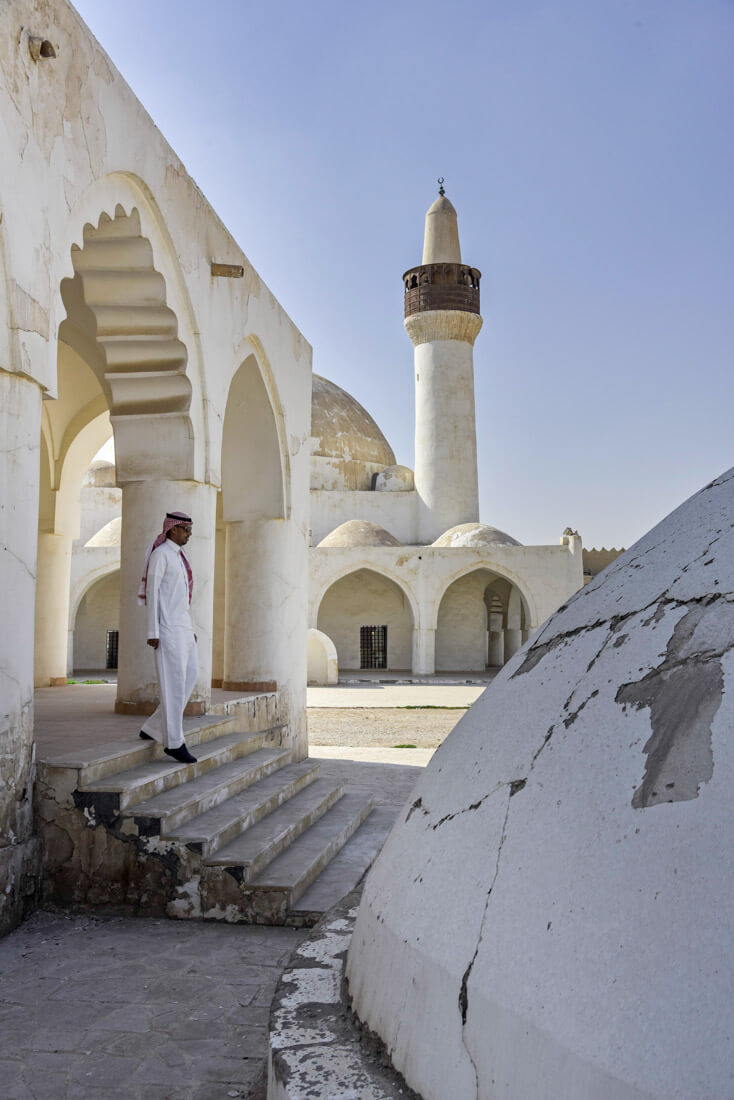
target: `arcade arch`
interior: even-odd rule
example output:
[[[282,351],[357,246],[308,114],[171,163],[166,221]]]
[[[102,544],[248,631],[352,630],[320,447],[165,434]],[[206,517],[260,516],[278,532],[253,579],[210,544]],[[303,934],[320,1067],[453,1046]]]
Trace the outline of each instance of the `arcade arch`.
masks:
[[[331,639],[337,650],[339,669],[377,668],[409,670],[412,666],[412,656],[414,617],[411,601],[406,591],[394,580],[371,568],[364,567],[352,570],[331,583],[320,599],[317,612],[317,628]],[[377,633],[365,632],[374,627]]]
[[[60,281],[60,296],[66,315],[58,327],[56,399],[44,404],[42,440],[35,644],[36,684],[64,684],[67,670],[72,541],[79,536],[79,496],[83,475],[104,440],[114,434],[118,482],[122,489],[122,525],[120,583],[120,671],[117,710],[145,710],[157,694],[152,660],[144,644],[145,625],[135,603],[142,554],[164,511],[180,508],[197,515],[202,533],[189,550],[199,576],[211,575],[214,488],[194,482],[196,440],[191,417],[192,385],[187,375],[188,351],[178,335],[178,316],[168,304],[166,281],[154,263],[152,242],[142,231],[139,211],[117,204],[113,216],[103,211],[95,225],[88,221],[71,250],[71,274]],[[201,675],[193,696],[202,710],[210,688],[208,645],[211,629],[211,592],[205,584],[196,591],[192,611],[203,646]]]
[[[294,533],[288,519],[288,466],[279,428],[282,416],[276,396],[269,391],[266,368],[252,350],[232,377],[227,398],[222,433],[221,490],[217,504],[217,532],[214,575],[214,608],[213,683],[231,690],[273,689],[290,675],[285,660],[284,632],[287,628],[287,604],[300,597],[287,565],[293,548]]]
[[[526,598],[517,585],[507,578],[486,567],[480,567],[465,573],[451,582],[442,594],[437,615],[435,668],[438,672],[483,670],[488,667],[500,667],[520,648],[532,629],[530,613]]]
[[[72,667],[74,671],[85,670],[98,670],[118,667],[107,662],[108,632],[119,632],[120,588],[120,569],[112,569],[95,578],[87,587],[78,603],[73,620],[72,645]]]

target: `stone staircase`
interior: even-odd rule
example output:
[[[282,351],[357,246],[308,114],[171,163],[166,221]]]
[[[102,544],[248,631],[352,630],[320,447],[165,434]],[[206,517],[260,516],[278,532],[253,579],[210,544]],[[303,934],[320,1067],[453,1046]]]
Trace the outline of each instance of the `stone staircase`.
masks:
[[[42,761],[38,766],[37,826],[46,847],[46,903],[68,906],[95,906],[181,918],[199,918],[252,923],[305,925],[312,924],[360,879],[379,849],[386,831],[378,819],[371,829],[372,796],[348,792],[345,784],[321,778],[317,761],[295,759],[278,720],[276,693],[263,693],[224,713],[185,720],[186,741],[197,757],[196,764],[175,764],[156,744],[132,738]]]

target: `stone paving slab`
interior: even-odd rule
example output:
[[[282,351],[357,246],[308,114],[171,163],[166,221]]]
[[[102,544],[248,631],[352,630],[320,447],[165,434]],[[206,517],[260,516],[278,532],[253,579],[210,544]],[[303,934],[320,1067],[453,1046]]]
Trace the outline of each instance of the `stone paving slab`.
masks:
[[[267,1019],[277,978],[304,932],[288,928],[134,918],[105,918],[40,912],[0,942],[0,1095],[3,1100],[208,1100],[231,1098],[263,1100],[262,1081],[267,1052]],[[407,799],[431,750],[359,749],[329,746],[313,751],[320,761],[321,775],[333,782],[346,782],[350,791],[373,794],[386,828]],[[344,860],[345,891],[353,881],[348,859]],[[339,890],[331,875],[329,889]]]
[[[0,1092],[4,1100],[56,1100],[96,1096],[140,1100],[248,1097],[261,1076],[267,1048],[267,1021],[270,1002],[280,971],[304,933],[290,929],[142,919],[103,918],[39,912],[0,943]]]
[[[37,757],[41,759],[100,745],[120,739],[135,738],[145,720],[144,716],[115,714],[114,709],[117,688],[115,682],[98,685],[72,685],[36,689],[34,696],[34,731],[37,748]],[[218,689],[212,691],[212,704],[254,697],[258,693],[228,692]],[[184,718],[184,732],[202,723],[202,718]]]

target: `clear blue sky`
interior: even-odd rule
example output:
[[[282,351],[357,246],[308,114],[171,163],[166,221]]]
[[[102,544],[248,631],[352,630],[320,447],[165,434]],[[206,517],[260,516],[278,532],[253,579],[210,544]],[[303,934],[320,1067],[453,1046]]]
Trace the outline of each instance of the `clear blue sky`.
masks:
[[[729,0],[416,0],[398,2],[199,0],[77,0],[77,8],[277,297],[314,347],[314,369],[353,393],[374,415],[402,463],[413,465],[413,351],[402,327],[402,271],[420,261],[424,215],[441,174],[458,213],[464,259],[482,270],[483,331],[474,345],[482,518],[527,543],[555,542],[567,523],[580,530],[587,546],[629,545],[685,497],[734,463],[734,253],[733,190],[734,4]]]

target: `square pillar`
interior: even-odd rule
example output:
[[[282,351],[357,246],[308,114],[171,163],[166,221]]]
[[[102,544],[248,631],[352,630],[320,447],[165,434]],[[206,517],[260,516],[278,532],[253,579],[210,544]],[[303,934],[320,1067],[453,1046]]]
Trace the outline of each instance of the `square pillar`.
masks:
[[[412,672],[416,675],[431,675],[435,673],[435,629],[414,628],[413,632],[412,653]]]
[[[65,534],[43,532],[38,536],[35,620],[35,638],[34,679],[35,687],[64,686],[67,682],[70,584],[71,576],[72,537]]]

